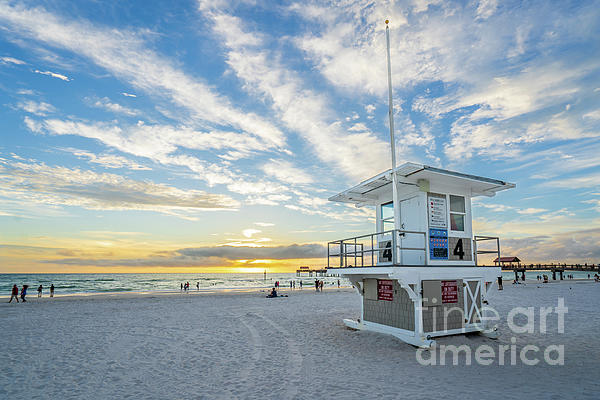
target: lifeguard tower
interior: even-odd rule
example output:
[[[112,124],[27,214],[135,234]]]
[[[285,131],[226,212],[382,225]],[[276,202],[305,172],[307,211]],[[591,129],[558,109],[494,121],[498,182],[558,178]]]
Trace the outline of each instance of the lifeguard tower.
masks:
[[[477,253],[499,253],[499,238],[473,236],[471,198],[478,196],[493,196],[499,191],[515,187],[514,184],[495,179],[480,177],[413,163],[405,163],[393,171],[388,170],[330,198],[334,201],[375,207],[375,233],[336,241],[328,243],[328,270],[349,279],[362,296],[361,314],[359,320],[343,320],[348,327],[391,334],[410,344],[422,347],[432,347],[434,337],[470,332],[481,332],[494,328],[484,326],[482,311],[489,287],[501,275],[501,267],[477,267]],[[491,250],[477,250],[477,242],[491,241],[496,247]]]
[[[461,173],[414,163],[407,163],[396,167],[388,20],[386,23],[390,132],[392,168],[330,198],[333,201],[375,207],[375,233],[335,241],[328,243],[328,271],[350,280],[362,297],[360,318],[356,320],[345,319],[344,323],[350,328],[387,333],[415,346],[430,348],[435,344],[434,337],[471,332],[483,332],[493,337],[495,329],[485,325],[482,307],[487,303],[487,293],[491,285],[501,274],[501,267],[483,267],[477,265],[477,254],[494,253],[500,258],[499,238],[473,236],[471,198],[478,196],[494,196],[497,192],[515,187],[514,184],[495,179]],[[486,241],[496,245],[495,249],[477,250],[477,242]]]

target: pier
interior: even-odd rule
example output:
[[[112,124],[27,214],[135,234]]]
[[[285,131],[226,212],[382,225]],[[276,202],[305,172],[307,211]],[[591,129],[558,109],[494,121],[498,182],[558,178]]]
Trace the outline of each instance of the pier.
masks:
[[[300,278],[303,277],[326,277],[327,275],[327,269],[323,267],[324,268],[311,268],[307,266],[301,266],[300,268],[296,270],[296,276]]]
[[[569,264],[563,263],[537,264],[507,263],[501,263],[502,271],[514,271],[515,275],[515,280],[519,280],[519,272],[521,275],[521,280],[525,281],[525,272],[530,271],[550,271],[552,274],[552,280],[557,280],[557,273],[560,280],[564,279],[563,274],[568,271],[579,271],[600,273],[600,264]]]

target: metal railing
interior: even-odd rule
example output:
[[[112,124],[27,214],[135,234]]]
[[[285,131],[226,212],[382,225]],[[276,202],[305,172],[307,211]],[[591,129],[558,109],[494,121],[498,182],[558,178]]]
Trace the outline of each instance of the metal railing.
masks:
[[[426,233],[418,231],[396,230],[390,230],[376,233],[363,235],[351,238],[338,240],[328,243],[328,257],[327,268],[368,267],[379,265],[396,265],[402,263],[403,251],[419,251],[424,253],[426,260]],[[418,235],[423,238],[423,247],[419,247],[403,246],[402,239],[407,239],[410,235]]]
[[[483,236],[479,236],[475,235],[473,241],[474,253],[475,263],[476,267],[478,265],[477,258],[478,254],[496,254],[498,259],[500,258],[500,244],[499,237]],[[496,250],[479,250],[477,244],[477,243],[484,241],[496,241]]]
[[[425,232],[401,230],[389,230],[385,231],[328,242],[327,268],[367,267],[397,265],[427,265],[426,243],[427,237]],[[478,254],[495,254],[500,258],[500,242],[498,237],[484,236],[473,236],[473,248],[474,264],[478,267]],[[406,255],[405,251],[417,251],[424,253],[423,263],[406,264],[403,259]],[[417,235],[423,238],[423,247],[404,246],[404,239],[408,239],[408,235]],[[478,249],[478,242],[491,241],[495,242],[495,249]]]

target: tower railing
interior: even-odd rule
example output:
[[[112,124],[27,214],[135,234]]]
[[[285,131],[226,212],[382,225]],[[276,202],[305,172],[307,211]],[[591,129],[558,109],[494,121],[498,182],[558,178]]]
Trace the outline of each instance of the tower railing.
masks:
[[[328,243],[328,257],[327,268],[370,267],[374,266],[395,265],[401,263],[404,252],[422,252],[424,256],[422,260],[426,260],[426,232],[403,230],[390,230],[386,231],[363,235],[350,238],[333,241]],[[404,243],[408,238],[415,237],[422,237],[423,247],[418,247]]]
[[[475,235],[473,241],[474,255],[475,261],[475,265],[478,266],[478,255],[483,254],[496,254],[498,259],[500,259],[500,242],[499,237],[485,236],[479,236]],[[496,246],[495,251],[494,249],[486,250],[478,248],[478,242],[488,241],[495,242]]]

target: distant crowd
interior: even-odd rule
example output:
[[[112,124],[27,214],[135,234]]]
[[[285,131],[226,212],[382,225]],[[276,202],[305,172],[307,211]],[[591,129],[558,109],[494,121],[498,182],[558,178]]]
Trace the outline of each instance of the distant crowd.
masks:
[[[182,292],[188,292],[190,288],[190,283],[188,282],[184,282],[186,283],[181,283],[180,287]],[[199,290],[200,283],[198,281],[196,285],[197,290]]]
[[[30,285],[23,285],[20,291],[16,283],[11,290],[11,296],[9,302],[10,304],[14,298],[18,304],[19,300],[19,293],[22,302],[26,302],[27,291]],[[43,285],[40,284],[37,290],[38,298],[41,298],[43,294]],[[50,290],[50,297],[54,297],[55,286],[51,283]]]
[[[315,290],[318,292],[323,290],[324,285],[324,281],[322,280],[315,279]],[[188,292],[190,289],[190,283],[188,282],[182,283],[180,285],[180,292]],[[296,289],[296,280],[289,280],[289,288],[292,290]],[[275,281],[273,289],[274,291],[278,290],[281,286],[281,281]],[[299,279],[298,283],[299,289],[302,290],[303,288],[303,281]],[[200,282],[197,282],[196,285],[198,292],[200,288]],[[339,278],[337,281],[337,287],[339,288],[341,285]],[[333,285],[336,283],[332,282],[331,284]]]

